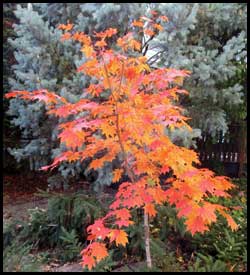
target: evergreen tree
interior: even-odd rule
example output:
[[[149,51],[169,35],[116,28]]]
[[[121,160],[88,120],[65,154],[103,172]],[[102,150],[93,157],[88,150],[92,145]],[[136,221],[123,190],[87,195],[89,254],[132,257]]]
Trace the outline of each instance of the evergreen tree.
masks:
[[[74,102],[84,94],[82,92],[86,79],[80,75],[75,75],[76,63],[80,61],[80,56],[75,54],[76,50],[75,46],[70,43],[61,43],[60,38],[61,32],[43,20],[42,16],[32,9],[32,5],[25,8],[18,6],[15,12],[16,17],[20,19],[20,23],[13,26],[17,37],[14,39],[9,39],[9,42],[15,50],[15,57],[17,64],[13,65],[15,77],[8,79],[12,90],[30,90],[45,88],[56,92],[61,95],[65,96],[69,101]],[[42,104],[36,103],[28,106],[25,102],[15,99],[10,102],[8,114],[13,117],[12,122],[22,130],[22,144],[21,148],[12,148],[10,151],[18,161],[28,158],[30,162],[30,169],[38,169],[43,165],[48,164],[63,148],[59,148],[55,138],[57,131],[55,127],[56,123],[53,119],[45,115],[45,110]],[[62,175],[66,177],[71,174],[75,175],[77,169],[81,171],[80,165],[77,164],[72,167],[68,166],[59,168]],[[51,129],[54,129],[53,133],[51,136]]]
[[[17,19],[14,14],[13,10],[15,9],[16,3],[4,3],[3,6],[3,93],[10,92],[10,86],[8,82],[8,78],[14,75],[12,67],[15,63],[14,52],[13,48],[8,41],[8,38],[15,38],[15,33],[13,29],[13,24],[17,23]],[[7,152],[7,147],[12,147],[18,144],[20,134],[19,133],[18,128],[14,127],[11,123],[10,118],[4,115],[3,124],[3,131],[4,147],[3,154],[4,164],[4,168],[6,172],[11,171],[12,173],[16,170],[16,163],[12,156]],[[8,102],[3,98],[3,108],[5,114],[8,107]]]
[[[192,118],[191,125],[201,130],[214,136],[220,131],[226,134],[230,121],[230,117],[227,109],[238,106],[244,102],[244,87],[238,83],[225,84],[236,75],[239,62],[246,63],[246,21],[247,8],[246,4],[234,3],[216,3],[176,4],[163,3],[155,6],[159,10],[169,18],[165,30],[157,38],[153,40],[150,46],[156,50],[159,54],[151,58],[150,64],[156,66],[168,66],[176,68],[184,68],[191,71],[191,76],[185,81],[184,85],[186,89],[191,91],[189,98],[183,100],[182,104],[184,104],[188,110],[188,115]]]

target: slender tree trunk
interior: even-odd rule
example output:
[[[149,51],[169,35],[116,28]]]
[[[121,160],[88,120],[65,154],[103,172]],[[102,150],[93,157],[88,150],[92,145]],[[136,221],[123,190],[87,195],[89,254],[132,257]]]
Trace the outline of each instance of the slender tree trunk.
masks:
[[[127,154],[123,145],[122,139],[121,136],[121,131],[119,123],[119,115],[117,105],[117,101],[115,97],[114,96],[110,80],[108,75],[108,71],[105,63],[103,59],[104,68],[111,94],[114,99],[115,103],[115,113],[114,113],[116,117],[116,129],[119,143],[123,157],[122,157],[124,161],[125,165],[125,169],[127,174],[133,183],[137,182],[136,181],[136,177],[128,162],[127,155]],[[149,223],[148,214],[144,212],[144,224],[145,242],[146,258],[147,266],[148,268],[152,268],[152,261],[150,251],[150,246],[149,227]],[[120,91],[123,76],[124,68],[124,64],[122,64],[122,70],[120,83],[118,91],[119,89]]]
[[[149,227],[148,214],[144,212],[144,225],[145,241],[146,258],[147,266],[148,268],[152,268],[152,262],[150,250],[150,244]]]

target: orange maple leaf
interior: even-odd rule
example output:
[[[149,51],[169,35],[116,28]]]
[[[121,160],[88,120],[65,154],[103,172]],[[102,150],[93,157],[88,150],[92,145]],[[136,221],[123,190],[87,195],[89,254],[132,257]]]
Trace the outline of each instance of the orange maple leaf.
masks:
[[[110,28],[108,29],[103,32],[101,32],[95,33],[95,36],[100,38],[105,39],[107,37],[111,37],[117,33],[117,29],[114,28]]]
[[[223,208],[225,209],[227,208],[223,207],[217,205],[217,209],[221,215],[225,217],[229,225],[233,231],[237,230],[238,228],[238,226],[229,214],[226,213],[223,209]]]
[[[107,37],[110,37],[116,34],[117,34],[117,29],[113,28],[110,28],[105,31]]]
[[[118,230],[118,233],[116,235],[115,240],[117,247],[120,243],[122,246],[126,246],[126,243],[128,243],[127,233],[126,232],[122,230]]]
[[[113,172],[113,182],[118,182],[119,181],[121,177],[123,172],[124,172],[123,169],[115,169]]]
[[[127,208],[124,208],[116,210],[115,209],[114,213],[116,216],[116,217],[121,219],[128,220],[131,216],[130,212]]]
[[[30,93],[27,91],[13,91],[5,94],[5,98],[9,99],[10,98],[14,98],[18,96],[24,95],[28,95]]]
[[[65,25],[66,24],[61,24],[56,28],[64,30],[69,31],[73,28],[73,24],[69,24]]]
[[[144,31],[146,35],[150,36],[150,37],[154,35],[155,33],[153,30],[149,29],[145,29]]]
[[[199,216],[195,216],[187,219],[185,223],[187,226],[187,228],[191,233],[193,236],[196,232],[203,233],[205,231],[207,231],[209,229],[207,225],[205,224],[203,218]]]
[[[141,21],[137,21],[135,19],[132,23],[133,26],[138,27],[143,27],[144,25],[145,24]]]
[[[95,242],[93,242],[90,247],[91,247],[92,252],[91,250],[92,257],[93,256],[97,259],[97,263],[98,262],[109,255],[108,254],[106,247],[103,243]]]
[[[97,84],[90,84],[88,88],[86,90],[87,92],[95,96],[99,96],[102,91],[103,91],[103,87]]]
[[[114,222],[116,223],[114,224],[118,225],[119,228],[124,227],[122,226],[128,227],[130,225],[134,224],[134,222],[130,220],[119,220]]]
[[[83,256],[82,261],[80,264],[81,264],[84,269],[85,267],[86,265],[90,271],[96,264],[96,263],[95,259],[91,256],[85,255],[87,256]]]
[[[149,204],[146,204],[144,208],[146,213],[150,215],[148,216],[152,216],[152,217],[156,216],[156,211],[154,205],[151,203],[147,203]]]
[[[92,235],[93,235],[97,238],[101,239],[105,239],[105,238],[110,231],[110,229],[104,226],[103,221],[103,219],[99,219],[95,221],[94,224],[91,225],[87,227],[87,232]]]
[[[91,55],[92,57],[94,52],[93,47],[86,45],[84,45],[81,49],[81,50],[85,55],[87,58],[91,57]]]
[[[95,46],[99,47],[103,47],[107,46],[107,44],[104,39],[101,40],[96,42],[95,45]]]
[[[66,33],[61,36],[61,40],[64,41],[64,40],[68,40],[72,37],[70,33],[66,32],[68,33]]]
[[[128,68],[124,71],[124,73],[125,77],[130,80],[134,79],[137,73],[135,68],[134,67],[130,67]]]
[[[110,240],[110,242],[116,241],[115,242],[117,247],[120,243],[123,246],[125,246],[128,241],[127,237],[127,233],[123,230],[119,229],[114,229],[110,230],[110,231],[107,236]]]
[[[153,27],[159,30],[160,31],[164,30],[163,29],[163,27],[159,24],[153,24]]]
[[[207,223],[215,222],[217,218],[215,213],[216,207],[216,206],[210,203],[206,202],[205,202],[203,206],[197,209],[197,215],[200,215],[203,219],[207,221]]]
[[[77,32],[73,34],[72,38],[87,46],[90,46],[91,44],[91,38],[87,35],[81,32],[79,32],[81,33]]]

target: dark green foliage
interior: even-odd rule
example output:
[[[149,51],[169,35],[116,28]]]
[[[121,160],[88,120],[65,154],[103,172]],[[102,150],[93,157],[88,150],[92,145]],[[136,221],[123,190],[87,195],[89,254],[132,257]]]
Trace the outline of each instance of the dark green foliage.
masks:
[[[81,236],[81,240],[85,239],[87,235],[86,229],[88,225],[92,224],[94,221],[96,219],[104,214],[104,208],[102,204],[95,198],[91,196],[85,195],[81,193],[75,194],[59,194],[53,193],[49,195],[43,192],[43,196],[49,196],[48,205],[48,209],[47,213],[49,221],[53,224],[55,224],[60,227],[63,227],[67,230],[75,229],[78,235]]]
[[[240,232],[235,234],[227,229],[222,230],[222,232],[218,229],[214,229],[210,236],[207,235],[203,237],[198,238],[198,241],[200,244],[196,250],[201,252],[196,252],[197,256],[198,256],[194,264],[194,268],[198,268],[199,264],[198,265],[199,260],[197,259],[202,259],[202,262],[205,263],[206,271],[218,271],[222,271],[219,266],[223,266],[222,264],[232,271],[241,271],[245,269],[247,252],[246,247],[246,240],[244,240],[243,236]],[[212,268],[209,264],[214,265],[213,270],[208,270]],[[216,265],[219,269],[217,270],[215,268]]]
[[[141,223],[131,226],[128,230],[129,234],[129,241],[130,241],[128,245],[128,253],[133,255],[137,255],[138,256],[143,255],[145,247],[144,237],[144,233],[143,224]]]
[[[56,234],[57,226],[50,223],[47,216],[46,212],[44,209],[34,208],[36,209],[31,209],[29,210],[30,214],[29,223],[25,225],[23,229],[20,233],[20,235],[23,240],[27,240],[30,244],[32,244],[36,247],[42,247],[40,248],[47,246],[51,247],[52,246],[56,243],[55,237],[54,237]]]
[[[35,257],[30,254],[32,247],[32,245],[27,245],[27,243],[20,243],[20,242],[16,240],[14,241],[13,241],[11,245],[7,246],[3,251],[3,272],[37,272],[42,271],[41,268],[41,262],[36,259]]]
[[[14,14],[14,10],[16,5],[16,3],[4,3],[3,6],[3,26],[4,24],[3,33],[3,67],[4,71],[3,72],[3,87],[4,93],[9,91],[10,87],[8,81],[8,77],[12,76],[13,74],[13,70],[11,67],[15,62],[14,53],[13,55],[14,50],[11,46],[8,41],[8,38],[12,37],[13,38],[15,37],[15,33],[13,27],[13,23],[17,23],[17,19]]]
[[[14,240],[20,231],[24,228],[25,225],[26,224],[20,221],[13,221],[11,222],[4,222],[3,227],[3,248],[7,247],[7,246],[11,245],[11,244]]]
[[[229,270],[225,262],[219,260],[215,260],[212,256],[205,256],[201,254],[199,254],[199,256],[193,265],[189,267],[188,271],[193,272],[229,272]]]
[[[151,253],[154,267],[158,269],[159,271],[164,272],[181,272],[183,269],[178,261],[177,261],[175,253],[166,248],[166,243],[165,243],[159,239],[156,239],[152,238],[151,241]]]
[[[219,242],[213,244],[216,250],[218,259],[219,259],[225,262],[229,261],[230,262],[237,262],[244,261],[244,260],[246,253],[246,241],[245,243],[243,239],[241,241],[240,239],[233,236],[229,230],[225,229],[224,230],[224,234],[225,238]]]
[[[10,86],[8,82],[8,77],[13,77],[14,73],[13,66],[16,62],[14,55],[14,49],[8,41],[8,38],[15,38],[16,36],[13,28],[13,24],[19,22],[15,16],[14,11],[16,3],[4,3],[3,6],[3,58],[3,94],[10,91]],[[10,172],[14,172],[20,170],[18,166],[15,159],[7,152],[7,147],[15,147],[20,141],[20,132],[17,127],[13,126],[11,122],[10,118],[5,115],[3,119],[3,132],[4,146],[3,150],[4,166],[5,171]],[[5,114],[9,105],[7,100],[3,98],[3,108]]]
[[[80,252],[86,239],[87,234],[86,230],[88,225],[92,224],[94,220],[103,215],[105,208],[97,199],[80,193],[74,194],[59,194],[42,192],[40,195],[48,198],[48,209],[46,210],[37,208],[29,210],[30,214],[29,221],[28,223],[18,221],[14,221],[4,227],[4,246],[5,248],[9,246],[14,242],[18,240],[20,244],[26,243],[36,249],[52,249],[51,252],[54,257],[63,262],[75,260],[80,257]]]
[[[224,167],[223,162],[220,161],[215,159],[210,160],[207,164],[203,166],[205,166],[208,167],[216,173],[216,175],[225,175],[225,171]]]
[[[161,206],[158,209],[158,213],[159,217],[155,222],[159,228],[160,229],[159,236],[161,240],[165,239],[167,235],[178,233],[178,234],[182,239],[186,234],[186,228],[184,224],[184,220],[182,219],[177,218],[177,212],[174,208],[169,205],[166,204]]]
[[[73,228],[69,233],[63,226],[62,228],[62,232],[60,238],[61,242],[62,241],[61,245],[63,250],[63,253],[61,253],[60,258],[63,262],[72,261],[80,257],[81,245],[79,242],[79,240],[75,230]]]
[[[237,185],[238,189],[236,190],[238,190],[245,193],[246,195],[247,189],[247,178],[236,178],[232,180],[234,181],[233,182]]]

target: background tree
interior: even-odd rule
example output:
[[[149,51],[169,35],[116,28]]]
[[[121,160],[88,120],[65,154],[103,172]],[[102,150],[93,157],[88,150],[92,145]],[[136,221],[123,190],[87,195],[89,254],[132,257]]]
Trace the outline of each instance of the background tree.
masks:
[[[15,78],[10,78],[9,82],[12,89],[24,89],[28,90],[35,89],[39,89],[41,86],[49,88],[65,96],[72,102],[78,99],[82,94],[81,90],[84,85],[85,79],[79,75],[73,75],[72,72],[76,67],[75,63],[80,58],[74,54],[75,49],[69,44],[64,44],[60,43],[60,38],[61,32],[43,21],[42,16],[32,9],[32,6],[28,8],[23,8],[19,5],[15,13],[20,20],[20,24],[14,25],[17,38],[8,40],[15,50],[15,57],[18,63],[13,66],[15,74]],[[54,138],[57,131],[54,120],[50,120],[45,114],[45,109],[41,104],[36,103],[29,107],[24,103],[17,100],[10,101],[8,114],[13,117],[12,122],[22,130],[22,141],[21,148],[13,148],[11,152],[17,160],[25,159],[29,159],[30,163],[30,169],[39,169],[41,165],[45,164],[63,148],[59,148]],[[61,174],[66,177],[77,170],[77,164],[72,167],[60,167]],[[67,73],[60,76],[65,70]],[[62,59],[63,52],[65,54]]]
[[[192,72],[191,77],[185,81],[185,88],[193,88],[189,99],[182,102],[188,110],[188,115],[192,117],[192,126],[200,129],[204,132],[210,133],[213,137],[219,130],[226,134],[231,117],[229,116],[228,109],[236,107],[244,102],[244,86],[239,83],[227,81],[236,76],[239,62],[240,61],[246,64],[246,16],[247,8],[246,4],[227,4],[217,3],[209,4],[205,3],[197,4],[170,4],[167,3],[156,6],[169,18],[169,22],[157,38],[151,42],[150,49],[157,48],[158,55],[149,64],[156,66],[164,65],[176,68],[186,68]]]
[[[17,19],[14,14],[16,3],[7,3],[3,5],[3,66],[3,94],[9,91],[11,87],[10,86],[8,80],[9,77],[14,75],[13,68],[11,67],[15,64],[14,49],[8,41],[8,38],[15,38],[15,33],[13,28],[13,24],[17,23]],[[7,147],[12,147],[19,143],[20,133],[17,128],[12,125],[10,119],[6,116],[4,116],[3,125],[3,130],[4,148],[3,152],[4,152],[3,156],[4,160],[4,169],[7,171],[15,171],[16,163],[14,158],[7,152]],[[4,98],[3,102],[3,106],[4,114],[8,109],[8,103]]]

